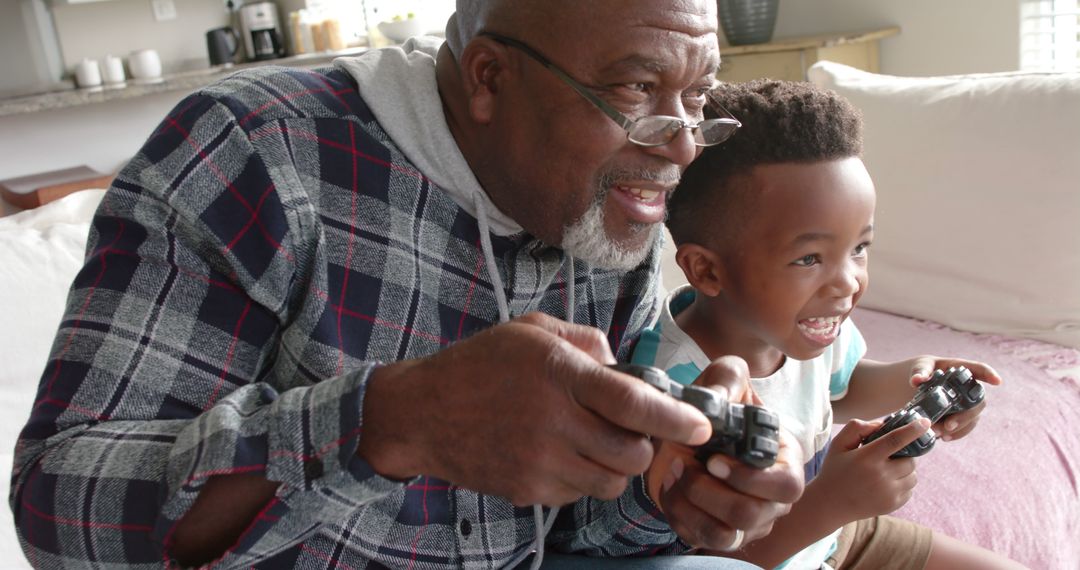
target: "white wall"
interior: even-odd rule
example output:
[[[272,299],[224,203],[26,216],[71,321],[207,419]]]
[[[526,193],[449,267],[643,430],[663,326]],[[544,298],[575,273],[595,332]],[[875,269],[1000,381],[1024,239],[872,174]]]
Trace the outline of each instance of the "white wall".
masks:
[[[4,179],[85,164],[102,172],[114,172],[131,158],[170,110],[185,96],[185,92],[178,91],[137,98],[115,100],[83,106],[33,113],[0,117],[0,179]]]
[[[863,30],[895,25],[902,28],[900,35],[884,40],[881,46],[881,72],[894,75],[922,76],[1018,70],[1020,61],[1019,35],[1020,23],[1019,0],[781,0],[774,37],[799,36],[853,30]]]
[[[100,59],[109,54],[125,57],[132,51],[150,47],[158,51],[167,72],[190,62],[203,63],[202,68],[209,65],[205,34],[210,29],[229,24],[229,15],[223,0],[173,0],[177,15],[174,20],[154,21],[150,0],[114,0],[107,2],[95,2],[53,7],[53,16],[66,70],[70,71],[76,63],[85,58]]]

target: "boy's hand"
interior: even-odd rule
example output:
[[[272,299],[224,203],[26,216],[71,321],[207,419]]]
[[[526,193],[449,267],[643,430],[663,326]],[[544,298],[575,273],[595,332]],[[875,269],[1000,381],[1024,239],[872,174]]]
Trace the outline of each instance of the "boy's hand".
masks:
[[[764,470],[751,467],[731,458],[715,454],[708,462],[708,468],[696,460],[692,449],[686,446],[655,440],[658,448],[653,462],[646,474],[647,492],[660,508],[677,534],[692,546],[726,551],[738,543],[744,544],[768,534],[777,518],[789,512],[792,504],[801,496],[804,486],[802,452],[797,444],[781,429],[779,451],[776,464]],[[734,357],[726,357],[717,360],[704,371],[695,383],[725,393],[732,402],[763,405],[750,388],[748,370],[744,361]]]
[[[921,418],[868,444],[860,446],[862,440],[883,425],[881,420],[870,422],[852,420],[834,437],[820,473],[812,485],[819,491],[834,498],[832,502],[836,509],[835,514],[840,520],[840,524],[893,512],[909,500],[916,485],[915,462],[914,458],[890,459],[891,455],[901,449],[927,431],[930,427],[927,419]]]
[[[946,370],[952,367],[966,367],[975,379],[981,382],[992,385],[1002,385],[1002,379],[993,368],[982,362],[961,359],[941,358],[930,356],[925,356],[914,359],[911,370],[910,382],[913,387],[917,387],[928,380],[936,369]],[[947,416],[934,425],[934,430],[942,440],[948,441],[964,437],[974,429],[986,404],[985,398],[982,402],[970,409]]]

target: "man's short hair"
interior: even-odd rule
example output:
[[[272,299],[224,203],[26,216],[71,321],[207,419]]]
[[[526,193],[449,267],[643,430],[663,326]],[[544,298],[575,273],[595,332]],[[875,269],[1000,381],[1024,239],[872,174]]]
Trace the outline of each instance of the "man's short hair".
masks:
[[[667,226],[677,244],[689,242],[707,245],[716,243],[716,238],[733,239],[738,229],[738,221],[753,203],[753,188],[749,188],[749,174],[756,165],[828,161],[862,155],[862,114],[848,101],[832,91],[817,87],[810,83],[769,80],[756,80],[751,82],[722,84],[711,91],[705,118],[726,117],[733,114],[743,125],[731,138],[719,145],[709,147],[689,166],[669,203]]]

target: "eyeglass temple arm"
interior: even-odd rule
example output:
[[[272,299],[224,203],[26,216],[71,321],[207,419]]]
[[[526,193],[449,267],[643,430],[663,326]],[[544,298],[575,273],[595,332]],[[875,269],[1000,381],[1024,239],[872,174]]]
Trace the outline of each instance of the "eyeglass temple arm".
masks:
[[[709,101],[721,110],[739,127],[743,126],[740,120],[725,107],[721,104],[719,100],[712,94],[708,94]]]
[[[632,124],[630,120],[560,69],[544,56],[527,45],[513,39],[490,32],[482,32],[478,35],[489,37],[496,41],[513,47],[525,53],[545,67],[556,75],[581,95],[592,103],[624,129],[628,131]]]

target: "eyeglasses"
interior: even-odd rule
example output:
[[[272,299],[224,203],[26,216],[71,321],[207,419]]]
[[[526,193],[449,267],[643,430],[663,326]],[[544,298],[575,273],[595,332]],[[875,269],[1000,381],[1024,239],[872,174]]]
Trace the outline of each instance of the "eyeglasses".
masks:
[[[642,147],[655,147],[669,144],[682,129],[690,129],[696,146],[711,146],[725,142],[742,124],[714,100],[715,104],[731,117],[704,120],[694,125],[676,117],[661,115],[651,115],[632,120],[621,113],[582,84],[575,80],[545,57],[523,42],[491,32],[480,32],[479,35],[488,37],[502,44],[518,49],[548,69],[625,130],[629,141]]]

